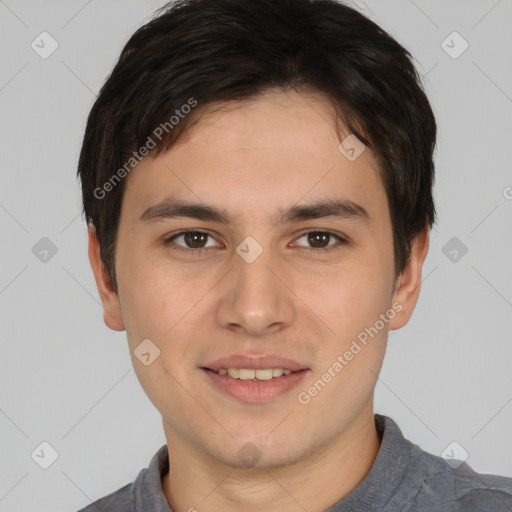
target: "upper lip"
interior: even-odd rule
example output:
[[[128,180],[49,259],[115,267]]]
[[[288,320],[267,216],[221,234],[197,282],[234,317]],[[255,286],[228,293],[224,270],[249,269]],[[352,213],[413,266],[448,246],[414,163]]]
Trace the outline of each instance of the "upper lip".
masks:
[[[202,367],[212,370],[217,371],[221,369],[237,368],[240,369],[252,369],[256,370],[261,369],[280,368],[284,370],[298,371],[308,369],[308,367],[299,363],[294,360],[274,355],[256,356],[252,356],[240,354],[236,354],[226,357],[220,358]]]

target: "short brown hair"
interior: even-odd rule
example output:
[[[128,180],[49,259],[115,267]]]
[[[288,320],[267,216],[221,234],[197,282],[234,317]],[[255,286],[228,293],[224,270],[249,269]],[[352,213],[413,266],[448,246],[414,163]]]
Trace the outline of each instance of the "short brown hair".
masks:
[[[115,250],[126,171],[126,163],[137,149],[148,145],[148,136],[156,144],[149,150],[156,155],[172,146],[191,124],[195,115],[178,115],[191,100],[203,107],[214,102],[248,99],[273,88],[312,89],[325,94],[339,111],[345,126],[372,150],[378,160],[389,206],[394,238],[395,268],[397,275],[405,268],[410,254],[412,240],[436,220],[432,192],[434,173],[433,154],[436,138],[435,118],[410,55],[395,39],[358,11],[334,0],[178,0],[163,7],[151,21],[136,31],[125,46],[115,67],[103,86],[88,117],[78,168],[83,194],[83,209],[87,222],[95,225],[103,264],[116,291]],[[150,137],[158,126],[165,126],[160,138]],[[171,122],[172,116],[180,118],[178,123]]]

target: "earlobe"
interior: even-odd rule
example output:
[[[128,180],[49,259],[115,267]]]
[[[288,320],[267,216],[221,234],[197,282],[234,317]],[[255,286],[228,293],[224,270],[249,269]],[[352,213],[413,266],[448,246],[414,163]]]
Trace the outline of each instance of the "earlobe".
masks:
[[[91,223],[88,228],[88,253],[91,266],[95,279],[96,284],[104,310],[104,322],[111,330],[121,331],[125,329],[120,303],[118,295],[113,288],[110,280],[101,259],[100,248],[98,240],[96,236],[95,226]]]
[[[422,267],[428,251],[429,243],[429,235],[430,229],[427,227],[413,240],[410,257],[406,267],[397,279],[396,288],[393,298],[393,304],[398,303],[401,308],[398,314],[390,321],[389,326],[390,330],[398,329],[404,326],[409,320],[414,310],[419,296],[421,285]]]

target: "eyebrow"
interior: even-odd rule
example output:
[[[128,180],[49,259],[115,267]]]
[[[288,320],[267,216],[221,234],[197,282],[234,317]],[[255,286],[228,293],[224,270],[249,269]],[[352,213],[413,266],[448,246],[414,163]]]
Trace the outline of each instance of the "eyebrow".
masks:
[[[365,208],[349,200],[335,199],[326,199],[303,205],[294,205],[286,209],[281,209],[275,217],[273,224],[296,222],[329,217],[348,219],[357,219],[370,222],[370,216]],[[155,222],[163,220],[184,217],[207,221],[217,222],[229,225],[233,224],[233,220],[227,211],[213,206],[199,203],[192,203],[177,199],[169,198],[149,207],[140,215],[139,220],[145,222]]]

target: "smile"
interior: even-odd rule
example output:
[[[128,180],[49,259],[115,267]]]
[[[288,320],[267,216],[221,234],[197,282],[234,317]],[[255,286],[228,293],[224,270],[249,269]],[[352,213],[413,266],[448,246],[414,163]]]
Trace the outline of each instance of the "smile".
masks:
[[[240,401],[252,403],[262,403],[277,399],[299,385],[309,371],[308,369],[293,371],[280,368],[255,369],[237,368],[222,368],[216,371],[208,368],[200,368],[213,385],[215,389]]]
[[[290,370],[279,368],[260,369],[228,368],[229,369],[222,368],[215,372],[221,375],[227,375],[232,378],[244,380],[249,380],[256,379],[262,381],[270,380],[273,378],[280,377],[284,374],[285,375],[292,373]]]

